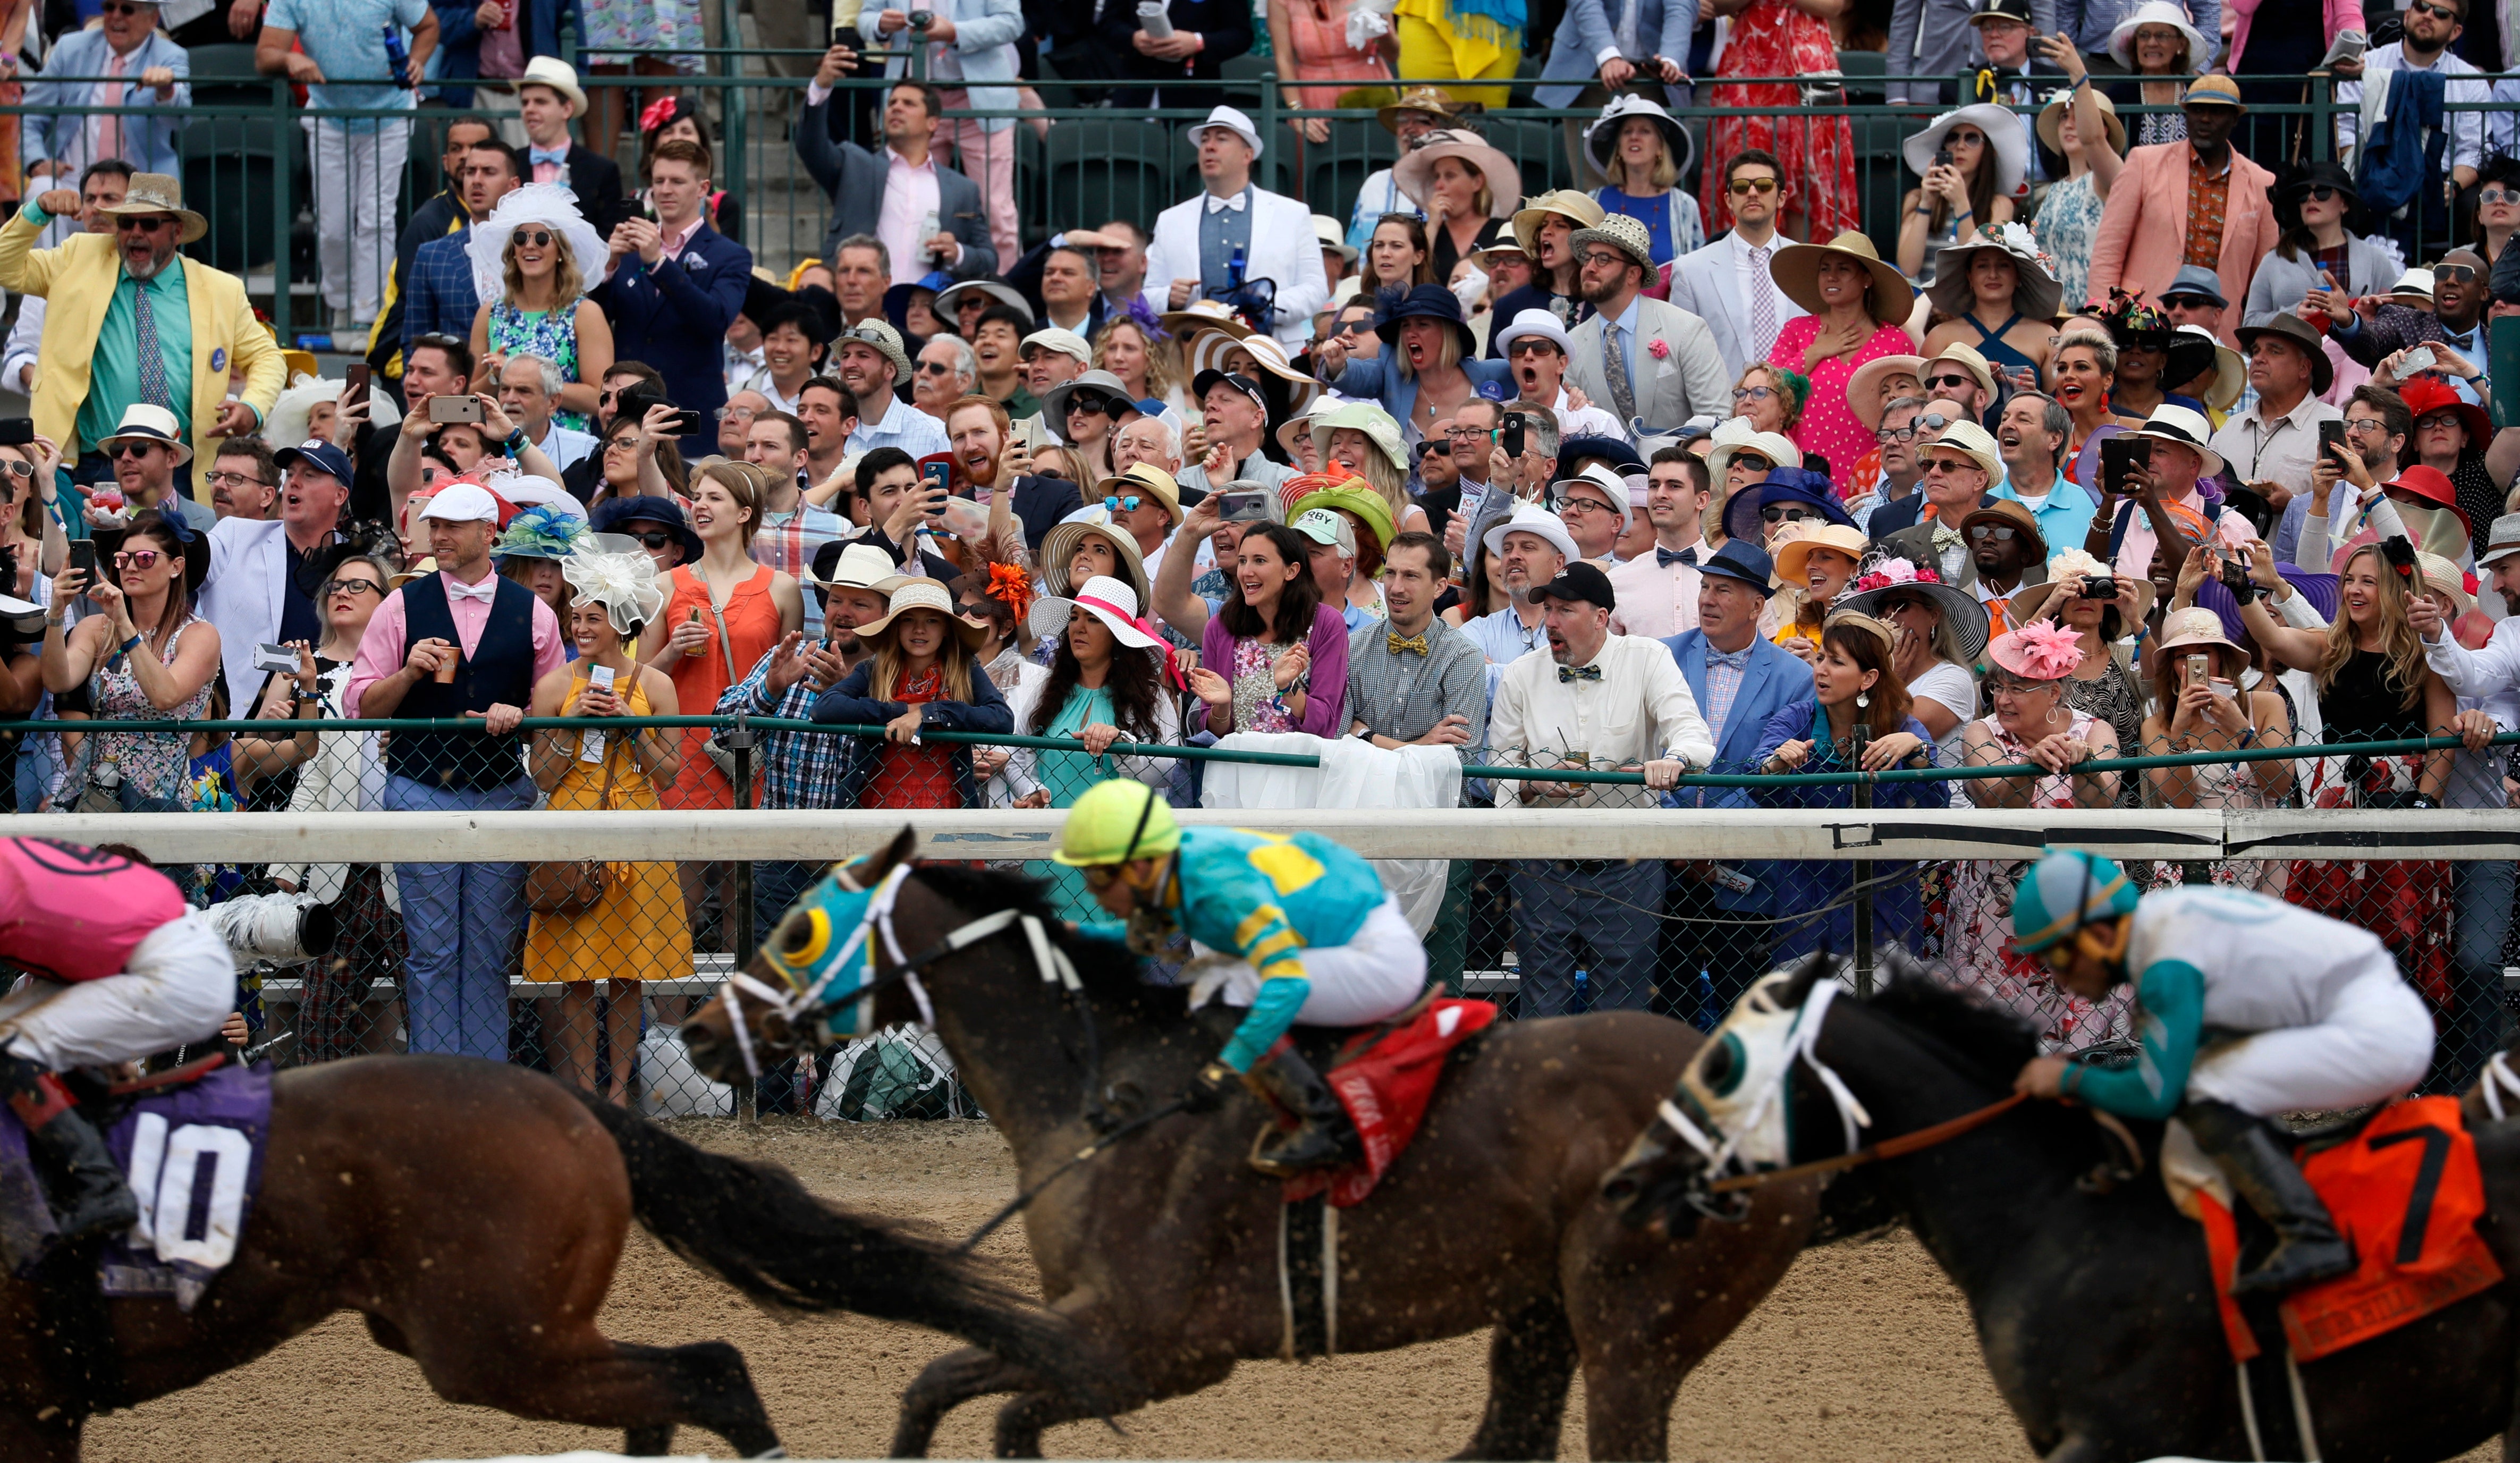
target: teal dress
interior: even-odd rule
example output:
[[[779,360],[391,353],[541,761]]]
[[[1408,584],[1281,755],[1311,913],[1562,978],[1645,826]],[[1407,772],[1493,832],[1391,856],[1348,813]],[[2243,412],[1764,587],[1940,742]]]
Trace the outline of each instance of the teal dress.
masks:
[[[1083,792],[1115,775],[1111,757],[1094,758],[1081,752],[1042,749],[1036,755],[1034,774],[1039,784],[1050,792],[1053,808],[1070,808]],[[1108,689],[1076,687],[1041,735],[1074,738],[1085,725],[1113,723],[1115,710]],[[1053,908],[1074,918],[1093,919],[1102,917],[1100,908],[1085,889],[1081,869],[1048,863],[1051,873],[1049,894]]]
[[[490,352],[504,356],[532,355],[555,362],[564,382],[579,380],[579,365],[573,300],[565,308],[537,312],[523,312],[503,299],[490,305],[485,331]],[[580,412],[555,411],[553,421],[562,427],[578,431],[589,430],[589,418]]]

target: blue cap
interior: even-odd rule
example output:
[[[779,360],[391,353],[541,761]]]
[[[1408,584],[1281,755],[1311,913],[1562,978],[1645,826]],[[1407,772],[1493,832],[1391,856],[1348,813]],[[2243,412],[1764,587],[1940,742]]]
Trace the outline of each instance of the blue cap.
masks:
[[[355,470],[348,458],[339,448],[319,439],[311,439],[299,446],[283,449],[274,455],[275,464],[284,470],[301,462],[315,470],[335,477],[346,487],[352,482]]]

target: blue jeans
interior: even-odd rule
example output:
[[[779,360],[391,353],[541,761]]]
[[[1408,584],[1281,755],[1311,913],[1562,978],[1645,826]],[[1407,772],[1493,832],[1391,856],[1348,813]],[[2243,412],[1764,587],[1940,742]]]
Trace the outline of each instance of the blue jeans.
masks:
[[[2505,1014],[2501,952],[2512,919],[2516,864],[2507,861],[2462,861],[2454,864],[2455,940],[2453,950],[2452,1009],[2440,1042],[2437,1068],[2449,1086],[2436,1090],[2462,1090],[2502,1043],[2508,1023]]]
[[[1634,861],[1561,861],[1519,863],[1510,865],[1516,952],[1521,971],[1519,1012],[1522,1018],[1562,1015],[1586,1009],[1648,1009],[1654,993],[1666,867],[1659,860]],[[1589,999],[1580,1004],[1575,1000],[1579,938],[1592,956],[1585,966]]]
[[[410,1051],[470,1055],[495,1061],[507,1060],[510,1018],[509,976],[525,919],[524,864],[399,864],[395,865],[408,947],[405,986]],[[535,799],[535,785],[526,777],[490,789],[435,788],[403,776],[390,776],[384,791],[384,806],[390,811],[503,811],[530,809]]]

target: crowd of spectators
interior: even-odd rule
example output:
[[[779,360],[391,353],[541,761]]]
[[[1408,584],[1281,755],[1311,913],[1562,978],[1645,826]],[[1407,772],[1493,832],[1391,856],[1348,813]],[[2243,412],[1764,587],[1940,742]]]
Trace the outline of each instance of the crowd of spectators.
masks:
[[[2436,155],[2375,134],[2348,163],[2319,161],[2251,111],[2346,27],[2211,4],[1900,3],[1890,72],[1991,72],[1972,96],[1919,82],[1896,221],[1863,217],[1843,120],[1797,115],[1793,84],[1860,43],[1848,6],[1570,0],[1538,79],[1594,189],[1536,191],[1480,127],[1535,37],[1519,0],[1173,2],[1164,28],[1129,7],[1078,7],[1032,24],[1011,0],[865,13],[802,83],[791,145],[828,205],[817,253],[780,274],[746,246],[703,106],[672,92],[608,122],[569,65],[490,25],[534,29],[533,8],[373,0],[374,22],[303,26],[292,0],[219,13],[321,106],[396,110],[415,90],[327,81],[380,75],[389,31],[419,81],[472,80],[478,110],[442,116],[444,191],[395,216],[409,121],[312,118],[326,303],[374,348],[330,379],[257,322],[242,281],[182,252],[205,234],[167,152],[186,74],[151,5],[111,0],[99,26],[58,40],[47,73],[113,75],[107,115],[23,118],[24,200],[0,231],[0,283],[21,304],[0,376],[34,407],[0,432],[0,588],[43,613],[0,679],[1,708],[67,728],[8,742],[17,809],[1057,809],[1110,775],[1200,800],[1199,765],[1129,748],[1310,737],[1326,756],[1527,770],[1453,782],[1462,806],[1670,809],[1850,806],[1844,782],[1707,787],[1686,774],[2022,767],[2007,776],[1879,782],[1873,806],[2008,808],[2505,807],[2513,787],[2491,736],[2520,729],[2520,672],[2502,596],[2520,590],[2520,429],[2495,426],[2489,320],[2520,312],[2520,165],[2497,148],[2512,112],[2464,112]],[[1458,859],[1419,922],[1448,980],[1513,954],[1523,1014],[1633,1006],[1707,1021],[1778,957],[1848,945],[1855,907],[2077,1046],[2125,1033],[2126,1010],[2071,1001],[2004,942],[2010,865],[1812,863],[1518,860]],[[399,976],[410,1049],[507,1054],[514,979],[552,984],[555,1069],[621,1092],[646,984],[737,950],[742,886],[732,865],[625,862],[585,871],[478,862],[273,868],[258,875],[333,908],[356,953],[307,980],[301,1043],[317,1057],[362,1049],[361,993]],[[1396,76],[1452,80],[1379,95],[1394,163],[1328,206],[1271,191],[1260,158],[1323,140],[1218,105],[1191,126],[1197,188],[1151,220],[1062,218],[1027,248],[1004,120],[1045,58],[1117,108],[1169,104],[1266,36],[1290,104],[1337,108]],[[2443,1007],[2460,1062],[2498,1045],[2509,864],[2231,862],[2143,868],[2145,880],[2239,882],[2379,926]],[[2347,72],[2409,109],[2459,70],[2463,0],[2420,0]],[[148,728],[230,712],[264,723],[338,716],[475,719],[467,732],[214,733]],[[858,733],[606,729],[608,718],[678,713],[820,722]],[[2445,734],[2459,750],[2245,760],[2252,749]],[[753,865],[749,924],[766,931],[814,868]],[[2088,764],[2165,750],[2235,757],[2130,772]],[[2382,204],[2408,165],[2438,229]],[[1675,118],[1698,78],[1728,111],[1710,126]],[[205,864],[183,875],[207,900],[248,875]],[[945,732],[1069,738],[1060,748],[930,739]],[[2474,243],[2409,259],[2456,217]],[[525,714],[588,724],[519,734]]]

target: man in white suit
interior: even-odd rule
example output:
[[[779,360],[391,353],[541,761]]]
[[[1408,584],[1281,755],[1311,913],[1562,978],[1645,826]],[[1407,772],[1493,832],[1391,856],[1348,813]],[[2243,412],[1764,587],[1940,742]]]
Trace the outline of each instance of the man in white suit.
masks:
[[[252,664],[258,644],[299,639],[315,643],[324,638],[315,586],[307,583],[310,556],[338,542],[353,467],[345,453],[330,443],[313,440],[274,455],[276,464],[288,476],[279,498],[279,516],[270,519],[225,516],[209,529],[210,562],[200,596],[200,610],[220,632],[221,655],[237,716],[249,716],[264,676]],[[237,466],[239,461],[222,456],[221,467]]]
[[[1671,433],[1694,415],[1730,417],[1732,380],[1707,323],[1694,313],[1642,295],[1642,285],[1656,273],[1645,226],[1625,214],[1609,214],[1597,226],[1577,231],[1570,243],[1579,266],[1578,290],[1598,311],[1570,333],[1567,382],[1641,434]]]
[[[1747,366],[1766,362],[1782,325],[1807,313],[1776,287],[1770,274],[1775,252],[1786,243],[1774,228],[1789,188],[1773,154],[1755,149],[1736,154],[1726,165],[1726,188],[1736,224],[1731,232],[1672,261],[1668,301],[1703,319],[1712,332],[1728,377],[1736,381]]]
[[[1273,332],[1292,357],[1310,345],[1313,315],[1328,301],[1329,291],[1307,203],[1254,187],[1250,172],[1263,145],[1251,120],[1237,109],[1220,106],[1192,129],[1204,190],[1199,196],[1167,209],[1159,216],[1148,251],[1145,299],[1156,312],[1176,311],[1228,286],[1230,263],[1238,248],[1243,253],[1245,280],[1268,279],[1276,285]]]

